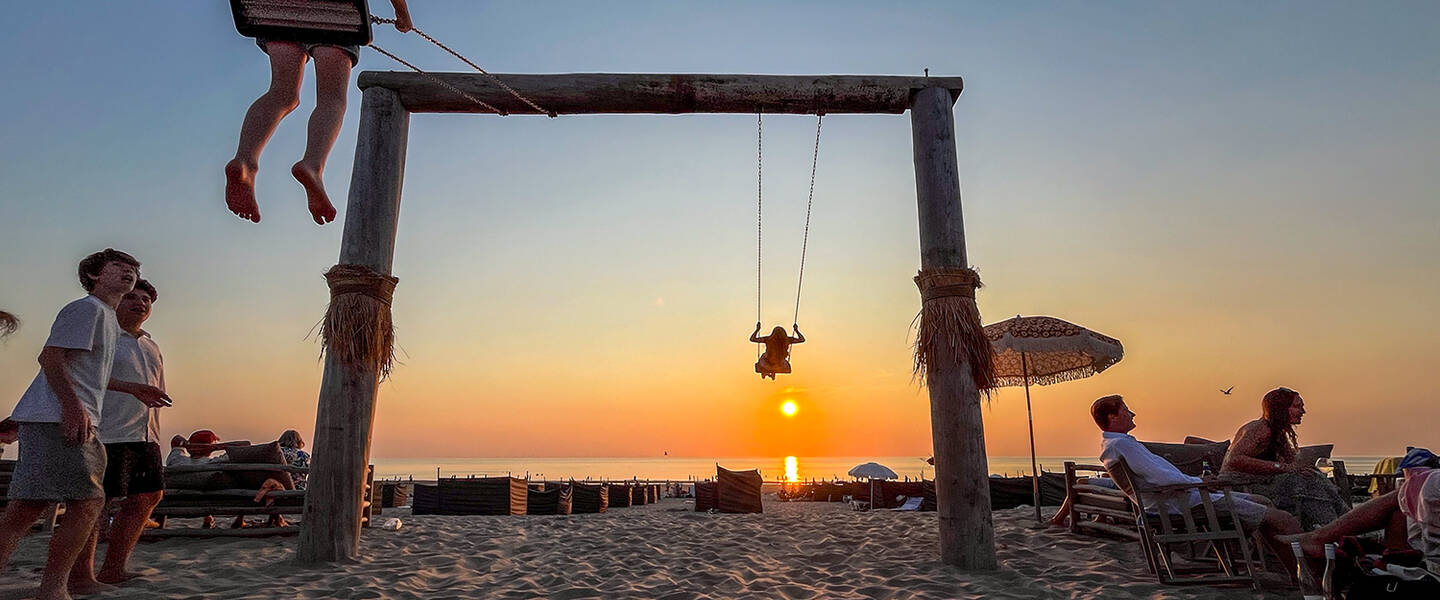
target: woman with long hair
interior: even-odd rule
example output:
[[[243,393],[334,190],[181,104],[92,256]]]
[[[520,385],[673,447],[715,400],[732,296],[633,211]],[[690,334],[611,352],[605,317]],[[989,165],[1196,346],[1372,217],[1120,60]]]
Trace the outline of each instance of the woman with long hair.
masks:
[[[1238,430],[1224,460],[1222,474],[1240,474],[1265,477],[1265,482],[1251,486],[1251,491],[1269,497],[1278,508],[1296,516],[1306,530],[1312,530],[1333,521],[1348,510],[1340,491],[1312,464],[1306,464],[1300,457],[1298,438],[1295,427],[1300,424],[1306,412],[1303,399],[1299,393],[1285,386],[1267,392],[1261,402],[1262,413],[1261,418],[1248,422]]]
[[[789,359],[791,345],[805,342],[805,338],[798,328],[798,324],[791,324],[796,336],[791,338],[782,326],[776,326],[768,336],[761,337],[759,334],[762,324],[758,321],[755,329],[748,341],[755,343],[763,343],[766,348],[755,364],[755,371],[761,375],[762,379],[768,377],[773,380],[777,373],[791,373],[791,367]]]

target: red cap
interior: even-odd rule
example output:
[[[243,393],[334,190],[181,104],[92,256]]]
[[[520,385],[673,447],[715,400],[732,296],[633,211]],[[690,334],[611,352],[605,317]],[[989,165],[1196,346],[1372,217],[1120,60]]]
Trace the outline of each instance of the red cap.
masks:
[[[194,431],[187,440],[187,445],[200,445],[213,444],[220,441],[220,437],[210,430],[201,430]]]

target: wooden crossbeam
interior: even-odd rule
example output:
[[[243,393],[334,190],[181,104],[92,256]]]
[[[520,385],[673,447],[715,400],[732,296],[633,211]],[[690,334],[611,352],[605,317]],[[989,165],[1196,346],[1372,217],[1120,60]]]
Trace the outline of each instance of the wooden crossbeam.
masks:
[[[498,79],[541,107],[558,114],[618,114],[753,113],[818,114],[862,113],[901,114],[910,108],[913,92],[934,87],[949,89],[952,104],[964,88],[962,78],[850,75],[643,74],[579,73],[575,74],[494,74]],[[486,75],[478,73],[429,73],[364,71],[358,79],[359,88],[381,87],[396,91],[403,106],[410,112],[461,112],[482,113],[490,111],[447,87],[445,83],[511,114],[538,114]]]

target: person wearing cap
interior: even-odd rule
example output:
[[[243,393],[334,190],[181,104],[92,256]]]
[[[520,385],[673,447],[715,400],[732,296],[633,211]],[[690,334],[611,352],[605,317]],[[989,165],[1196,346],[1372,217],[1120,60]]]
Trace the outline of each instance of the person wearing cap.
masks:
[[[172,449],[166,459],[166,466],[177,466],[200,465],[227,461],[228,457],[222,449],[218,455],[212,456],[218,449],[215,445],[221,441],[218,435],[211,430],[204,429],[193,432],[180,446],[175,445],[176,438],[181,438],[177,435],[172,440]]]

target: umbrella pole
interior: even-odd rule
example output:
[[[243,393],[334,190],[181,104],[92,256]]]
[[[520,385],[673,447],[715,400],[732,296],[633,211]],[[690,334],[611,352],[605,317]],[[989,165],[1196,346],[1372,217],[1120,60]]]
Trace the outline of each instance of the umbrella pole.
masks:
[[[1033,425],[1033,418],[1029,388],[1028,363],[1026,353],[1021,352],[1023,374],[1027,408],[1027,422],[1029,429],[1029,438],[1032,463],[1032,497],[1037,524],[1042,521],[1040,502],[1040,494]]]

